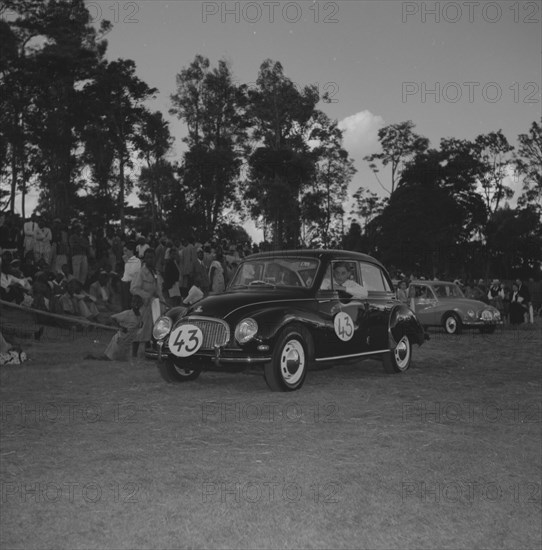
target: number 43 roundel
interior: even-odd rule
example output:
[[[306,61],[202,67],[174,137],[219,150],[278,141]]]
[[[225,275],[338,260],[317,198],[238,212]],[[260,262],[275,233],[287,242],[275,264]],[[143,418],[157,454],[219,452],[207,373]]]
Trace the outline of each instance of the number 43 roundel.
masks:
[[[343,341],[349,341],[353,337],[354,331],[354,324],[352,319],[347,313],[343,312],[339,312],[334,319],[334,328],[335,332],[339,339]]]
[[[203,343],[203,334],[199,327],[189,324],[185,324],[175,329],[171,334],[168,343],[171,353],[179,357],[187,357],[197,352]]]

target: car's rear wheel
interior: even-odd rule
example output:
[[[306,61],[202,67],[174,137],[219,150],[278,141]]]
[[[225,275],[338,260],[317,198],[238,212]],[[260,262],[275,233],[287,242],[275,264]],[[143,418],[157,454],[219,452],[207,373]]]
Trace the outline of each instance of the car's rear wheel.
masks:
[[[163,379],[169,383],[178,383],[192,381],[198,378],[202,370],[189,367],[181,367],[176,365],[172,359],[168,358],[158,362],[158,368]]]
[[[312,351],[312,342],[310,334],[305,328],[298,326],[292,326],[285,329],[281,332],[274,347],[271,362],[267,363],[264,368],[264,373],[265,379],[269,387],[273,391],[294,391],[300,389],[305,381],[308,365]]]
[[[383,356],[382,360],[384,369],[386,372],[391,374],[405,372],[410,367],[412,356],[412,348],[410,340],[407,335],[403,335],[393,350],[391,350]]]
[[[461,321],[458,316],[454,313],[447,313],[443,318],[443,327],[447,334],[451,334],[452,335],[456,334],[460,334],[462,330],[462,325]]]

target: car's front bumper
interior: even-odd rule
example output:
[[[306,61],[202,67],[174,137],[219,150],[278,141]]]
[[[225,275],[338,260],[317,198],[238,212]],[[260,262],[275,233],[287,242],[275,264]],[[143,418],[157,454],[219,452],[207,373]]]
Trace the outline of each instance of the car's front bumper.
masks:
[[[496,326],[503,325],[503,321],[491,320],[483,320],[477,319],[464,319],[462,323],[464,327],[470,328],[474,328],[490,326]]]
[[[247,353],[247,350],[235,348],[219,347],[212,351],[208,350],[199,352],[186,358],[178,357],[171,353],[168,348],[159,342],[153,342],[153,346],[145,349],[145,356],[150,359],[164,360],[170,359],[180,366],[184,364],[197,365],[202,367],[209,366],[247,366],[267,363],[271,361],[271,356],[267,355]]]

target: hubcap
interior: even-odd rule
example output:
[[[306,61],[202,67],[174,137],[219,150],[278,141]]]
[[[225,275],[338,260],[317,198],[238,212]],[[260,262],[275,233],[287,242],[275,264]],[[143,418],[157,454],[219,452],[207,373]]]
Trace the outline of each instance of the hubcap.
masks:
[[[400,370],[404,370],[408,365],[410,357],[410,344],[408,338],[404,336],[397,345],[394,351],[395,359],[397,366]]]
[[[456,330],[457,324],[456,319],[453,317],[448,317],[446,321],[446,327],[449,332],[453,332]]]
[[[181,368],[180,368],[175,365],[174,367],[177,372],[182,376],[190,376],[194,371],[193,369]]]
[[[284,381],[290,384],[295,384],[300,380],[303,375],[305,364],[305,354],[302,344],[297,340],[290,340],[283,347],[280,359],[280,370]]]

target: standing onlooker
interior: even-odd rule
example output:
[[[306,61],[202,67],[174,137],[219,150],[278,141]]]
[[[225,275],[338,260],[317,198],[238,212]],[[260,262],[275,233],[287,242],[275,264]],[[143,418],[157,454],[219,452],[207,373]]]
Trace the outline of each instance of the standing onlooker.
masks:
[[[204,251],[200,248],[197,252],[197,258],[195,267],[194,272],[194,285],[198,287],[205,294],[209,293],[210,283],[208,272],[203,261],[204,257]]]
[[[217,294],[223,292],[225,289],[225,273],[224,258],[221,246],[216,248],[215,258],[211,264],[209,272],[210,288],[210,294]]]
[[[530,316],[531,300],[531,296],[528,288],[518,277],[515,282],[517,283],[519,296],[523,298],[522,304],[523,304],[525,310],[524,313],[525,318],[525,322],[531,322]]]
[[[156,264],[156,269],[159,274],[163,276],[165,267],[165,256],[167,240],[166,237],[162,236],[155,250]]]
[[[533,309],[533,318],[537,315],[542,315],[542,281],[538,280],[536,281],[531,277],[527,285],[531,297],[531,301]]]
[[[23,228],[24,241],[23,242],[24,252],[25,256],[28,252],[34,253],[35,244],[36,240],[36,236],[39,230],[39,225],[37,222],[37,216],[33,213],[29,219],[24,223]]]
[[[48,266],[50,266],[52,249],[51,243],[52,241],[52,232],[49,224],[46,218],[42,217],[40,228],[36,235],[36,240],[34,248],[35,255],[37,263],[41,259],[45,260]]]
[[[72,233],[69,238],[69,243],[71,251],[73,277],[85,285],[88,273],[88,256],[90,245],[88,240],[82,233],[82,226],[78,224],[75,224],[72,229]]]
[[[494,279],[488,291],[488,296],[489,304],[498,309],[502,317],[504,314],[504,298],[505,296],[503,287],[498,279]]]
[[[125,260],[123,274],[121,281],[121,298],[122,308],[125,310],[129,309],[131,301],[131,294],[130,290],[131,284],[135,277],[138,275],[141,268],[141,261],[137,256],[135,252],[136,250],[136,246],[135,241],[127,241],[123,248],[124,252],[123,259]]]
[[[179,284],[182,296],[186,297],[188,293],[188,289],[192,286],[194,270],[197,258],[194,243],[195,241],[192,235],[186,240],[182,240],[183,249],[180,252],[180,262],[179,266],[180,270],[180,277]]]
[[[510,301],[510,323],[514,325],[521,324],[524,322],[524,315],[526,310],[525,305],[525,299],[520,293],[519,285],[518,285],[517,281],[512,284],[512,293]]]
[[[407,289],[406,281],[402,280],[401,280],[396,291],[396,296],[399,301],[408,305],[409,303],[409,299]]]
[[[162,292],[162,281],[155,269],[155,255],[153,249],[146,249],[141,268],[137,276],[133,279],[130,290],[132,294],[141,296],[143,300],[143,305],[141,309],[142,323],[142,327],[134,339],[133,346],[133,357],[137,356],[138,349],[141,342],[145,343],[151,341],[153,322],[152,302],[156,297],[161,303],[165,303]]]

